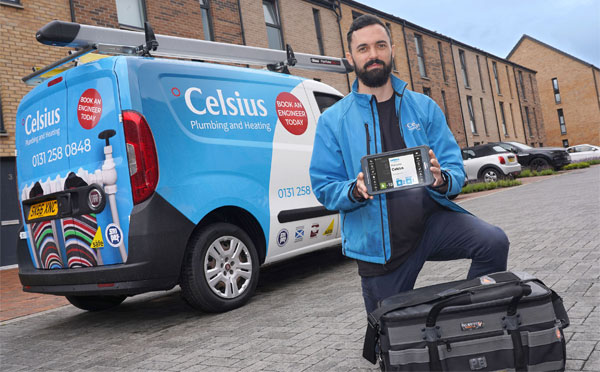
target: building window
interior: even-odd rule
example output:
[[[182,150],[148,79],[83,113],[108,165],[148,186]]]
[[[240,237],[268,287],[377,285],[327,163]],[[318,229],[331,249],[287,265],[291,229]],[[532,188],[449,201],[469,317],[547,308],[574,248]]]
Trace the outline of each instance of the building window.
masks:
[[[502,125],[504,136],[508,137],[508,133],[507,128],[505,114],[504,107],[504,103],[499,101],[500,113],[501,113]]]
[[[560,94],[559,89],[557,78],[553,78],[552,80],[552,84],[554,93],[555,102],[556,104],[560,104],[561,102],[561,98]]]
[[[479,55],[476,55],[476,59],[479,76],[481,88],[484,93],[485,91],[485,89],[483,84],[483,80],[481,72],[480,61]]]
[[[511,81],[508,66],[505,66],[506,70],[507,79],[509,88],[509,92],[510,92],[511,99],[514,98],[513,95]]]
[[[416,48],[418,60],[418,64],[421,77],[427,77],[427,75],[424,56],[423,45],[422,36],[415,33],[414,37]]]
[[[486,118],[484,107],[484,105],[483,98],[480,98],[480,102],[482,113],[483,119],[484,129],[486,136],[490,136],[489,135]]]
[[[532,76],[530,73],[529,76],[530,84],[532,92],[533,102],[536,103],[535,95],[535,91],[533,81]]]
[[[562,140],[563,147],[569,147],[569,143],[568,139],[563,139],[565,140]]]
[[[324,47],[323,42],[322,32],[320,16],[320,11],[317,9],[313,9],[313,16],[314,20],[317,39],[319,50],[320,55],[325,55]]]
[[[512,126],[513,124],[513,131],[516,138],[517,136],[517,134],[515,122],[513,108],[512,103],[509,103],[510,112],[511,116]]]
[[[461,67],[464,83],[465,87],[470,88],[469,83],[467,70],[464,50],[459,50],[459,56]]]
[[[438,47],[440,59],[442,73],[443,75],[444,82],[446,82],[448,81],[447,76],[445,69],[445,64],[443,54],[443,47],[441,42],[438,42]]]
[[[444,110],[444,115],[445,115],[448,126],[449,126],[449,121],[447,105],[445,92],[443,89],[441,92],[442,97],[442,101]]]
[[[5,3],[15,5],[21,5],[21,1],[19,0],[0,0],[0,3]]]
[[[266,24],[268,40],[268,45],[270,49],[278,49],[282,50],[284,49],[282,33],[281,32],[281,25],[278,11],[275,0],[263,0],[263,8],[264,16]]]
[[[5,134],[6,132],[4,125],[3,116],[2,106],[1,97],[0,98],[0,134]]]
[[[199,0],[200,5],[202,14],[202,21],[204,36],[204,40],[214,41],[214,35],[212,29],[212,21],[211,23],[212,18],[211,16],[209,0]]]
[[[391,24],[387,22],[386,21],[386,26],[390,32],[390,41],[392,45],[394,44],[393,40],[391,36]],[[395,60],[395,56],[393,54],[392,56],[392,66],[394,71],[397,71],[397,68]]]
[[[423,87],[423,93],[429,97],[431,98],[431,88],[427,87]]]
[[[559,122],[561,134],[563,135],[567,133],[566,128],[565,120],[564,118],[563,109],[559,109],[557,110]]]
[[[492,63],[494,77],[498,95],[501,95],[501,91],[498,77],[497,64],[494,60]]]
[[[525,92],[524,84],[523,80],[522,71],[518,71],[518,74],[520,86],[522,91],[523,99],[524,100],[526,101],[527,100]]]
[[[532,131],[529,114],[529,110],[528,107],[525,107],[525,113],[528,131],[530,137],[533,137]]]
[[[117,14],[118,21],[120,25],[125,26],[137,28],[144,28],[145,14],[145,5],[143,0],[116,0]]]
[[[471,96],[467,96],[467,101],[469,114],[471,130],[473,134],[477,134],[477,129],[475,120],[473,107],[472,98]]]

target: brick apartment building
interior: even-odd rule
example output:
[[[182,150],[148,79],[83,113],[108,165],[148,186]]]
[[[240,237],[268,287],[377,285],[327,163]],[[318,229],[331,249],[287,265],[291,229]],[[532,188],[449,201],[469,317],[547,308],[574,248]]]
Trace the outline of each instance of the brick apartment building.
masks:
[[[539,89],[542,111],[545,122],[546,141],[548,145],[557,146],[567,146],[587,143],[600,146],[600,72],[599,68],[524,34],[507,57],[510,60],[536,70],[537,84],[533,84]],[[525,82],[530,78],[524,76]]]
[[[43,67],[67,55],[67,49],[41,45],[35,39],[35,32],[45,24],[54,19],[91,25],[132,30],[143,30],[143,21],[149,21],[156,33],[236,44],[282,49],[289,43],[296,52],[336,56],[343,56],[348,50],[346,33],[353,19],[367,13],[380,17],[389,27],[395,48],[393,73],[408,83],[410,89],[429,95],[436,101],[445,113],[448,124],[461,147],[501,140],[514,140],[537,146],[546,144],[540,99],[537,95],[536,72],[510,61],[492,55],[392,15],[350,0],[186,0],[176,1],[142,0],[0,0],[0,29],[4,44],[0,52],[0,147],[2,187],[2,207],[0,213],[2,224],[2,246],[13,245],[12,238],[20,225],[15,183],[15,122],[17,107],[22,97],[31,89],[20,80],[35,67]],[[346,75],[290,68],[293,74],[324,82],[346,94],[355,78],[353,73]],[[497,72],[499,86],[495,84],[494,67]],[[6,260],[0,256],[0,267]],[[561,83],[561,89],[570,88]]]

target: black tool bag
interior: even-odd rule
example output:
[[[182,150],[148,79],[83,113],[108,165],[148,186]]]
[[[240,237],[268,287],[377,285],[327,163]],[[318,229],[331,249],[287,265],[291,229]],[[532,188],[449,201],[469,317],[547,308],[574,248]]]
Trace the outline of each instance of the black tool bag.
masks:
[[[496,371],[500,370],[527,371],[563,371],[565,367],[566,351],[563,329],[569,325],[569,320],[560,297],[540,281],[524,273],[501,272],[473,279],[440,284],[404,292],[381,301],[377,310],[370,314],[363,352],[365,358],[375,364],[378,358],[383,371]]]

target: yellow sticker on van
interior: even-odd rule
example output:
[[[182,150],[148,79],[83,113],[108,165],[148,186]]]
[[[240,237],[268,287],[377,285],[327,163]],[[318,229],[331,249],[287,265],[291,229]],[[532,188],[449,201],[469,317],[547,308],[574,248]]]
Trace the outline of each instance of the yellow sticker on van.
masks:
[[[91,244],[91,248],[94,249],[104,248],[104,244],[102,236],[101,228],[99,227],[98,227],[93,240]]]
[[[335,219],[334,221],[333,219],[327,228],[324,232],[323,235],[326,236],[331,235],[333,233],[334,223]]]

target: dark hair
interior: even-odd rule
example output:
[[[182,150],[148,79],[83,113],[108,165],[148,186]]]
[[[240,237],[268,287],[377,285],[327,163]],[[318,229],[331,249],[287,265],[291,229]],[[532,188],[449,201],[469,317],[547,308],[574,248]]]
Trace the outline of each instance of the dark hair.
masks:
[[[386,25],[378,18],[374,16],[369,14],[365,14],[358,17],[353,21],[347,34],[347,41],[349,50],[351,51],[351,46],[352,36],[353,32],[368,26],[375,24],[382,26],[385,30],[390,40],[391,40],[391,36],[390,31]]]

